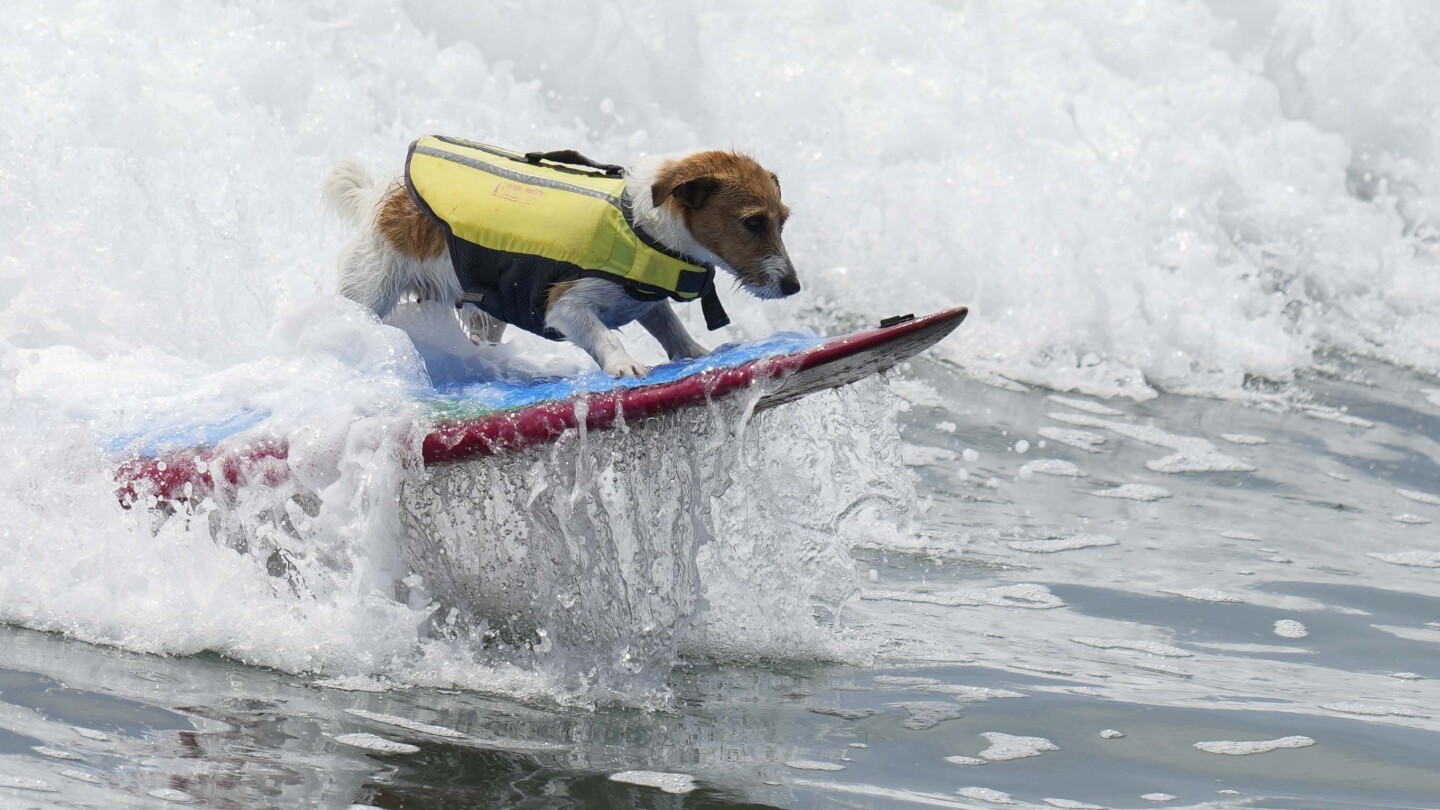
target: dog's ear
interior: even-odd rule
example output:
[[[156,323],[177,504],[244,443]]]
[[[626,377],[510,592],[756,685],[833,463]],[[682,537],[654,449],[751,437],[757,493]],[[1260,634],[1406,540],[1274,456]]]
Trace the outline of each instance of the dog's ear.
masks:
[[[720,187],[720,181],[712,176],[702,176],[676,183],[676,178],[666,178],[652,185],[652,204],[658,208],[666,199],[673,196],[684,206],[691,209],[700,209]]]

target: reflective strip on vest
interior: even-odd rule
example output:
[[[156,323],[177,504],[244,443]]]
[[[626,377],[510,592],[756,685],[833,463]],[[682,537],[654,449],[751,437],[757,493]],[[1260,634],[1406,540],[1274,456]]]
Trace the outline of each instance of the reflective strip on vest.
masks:
[[[529,163],[523,154],[457,139],[428,136],[413,143],[406,167],[406,182],[419,203],[446,226],[453,237],[494,250],[536,256],[573,265],[588,273],[610,276],[637,289],[664,294],[681,301],[694,300],[711,286],[714,271],[652,248],[626,221],[623,179],[583,168]]]

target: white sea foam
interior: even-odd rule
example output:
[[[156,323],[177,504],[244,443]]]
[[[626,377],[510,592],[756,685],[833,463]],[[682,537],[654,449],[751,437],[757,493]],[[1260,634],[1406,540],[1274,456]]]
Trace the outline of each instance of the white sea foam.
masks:
[[[1044,426],[1037,429],[1038,434],[1048,439],[1091,453],[1100,453],[1099,446],[1105,443],[1105,438],[1101,435],[1089,431]]]
[[[1051,807],[1061,808],[1061,810],[1107,810],[1102,806],[1074,800],[1055,798],[1046,798],[1042,800]]]
[[[1105,739],[1117,739],[1125,736],[1124,733],[1114,729],[1104,729],[1098,735]]]
[[[905,728],[915,730],[922,730],[930,728],[944,721],[958,718],[962,716],[963,710],[962,706],[952,703],[930,702],[906,702],[898,705],[908,713],[908,717],[902,724]]]
[[[1198,588],[1174,589],[1160,589],[1161,592],[1182,597],[1190,600],[1217,603],[1242,603],[1243,599],[1218,590],[1210,588],[1196,587]]]
[[[1143,794],[1139,797],[1145,800],[1157,803],[1163,803],[1173,801],[1177,798],[1175,795],[1159,792],[1150,792],[1152,793]]]
[[[1131,500],[1143,502],[1150,502],[1174,496],[1172,492],[1162,487],[1140,484],[1125,484],[1117,487],[1091,491],[1090,494],[1101,497]]]
[[[1205,752],[1224,755],[1239,756],[1270,752],[1276,750],[1301,748],[1315,745],[1315,740],[1306,736],[1294,735],[1271,740],[1251,741],[1204,741],[1195,743],[1194,747]]]
[[[1377,704],[1358,701],[1340,701],[1335,703],[1322,704],[1321,708],[1343,713],[1363,716],[1378,717],[1397,717],[1422,718],[1427,716],[1413,709],[1385,704]]]
[[[1241,445],[1250,446],[1267,444],[1269,440],[1265,437],[1250,434],[1236,433],[1222,433],[1221,438],[1234,444]]]
[[[1373,629],[1390,634],[1398,638],[1424,642],[1428,644],[1440,644],[1440,632],[1431,627],[1419,628],[1403,625],[1399,626],[1375,623],[1371,625]]]
[[[1037,473],[1054,476],[1078,478],[1087,476],[1075,463],[1061,459],[1037,459],[1021,466],[1019,472],[1022,478]]]
[[[1299,639],[1307,637],[1309,634],[1307,628],[1299,621],[1288,619],[1282,619],[1275,622],[1273,630],[1274,634],[1283,638],[1292,639]]]
[[[84,771],[72,768],[59,771],[59,775],[73,780],[91,784],[102,784],[104,780],[94,774]]]
[[[1146,462],[1146,467],[1157,472],[1168,473],[1217,472],[1250,472],[1256,469],[1253,465],[1237,458],[1220,453],[1214,444],[1203,438],[1174,434],[1154,426],[1142,425],[1081,414],[1051,413],[1048,418],[1071,425],[1102,428],[1142,442],[1175,450],[1172,455]]]
[[[1432,568],[1440,568],[1440,552],[1426,551],[1408,551],[1388,553],[1369,552],[1366,556],[1388,563],[1402,566]]]
[[[1440,505],[1440,496],[1431,493],[1405,489],[1401,488],[1397,488],[1395,492],[1403,497],[1416,502],[1428,505]]]
[[[1311,405],[1300,405],[1298,411],[1309,417],[1337,423],[1350,427],[1365,429],[1373,428],[1375,423],[1369,420],[1346,413],[1343,409]]]
[[[1190,679],[1194,677],[1192,673],[1175,666],[1162,663],[1147,661],[1141,661],[1130,664],[1133,668],[1147,672],[1183,679]]]
[[[1039,756],[1046,752],[1061,750],[1052,741],[1042,737],[1013,735],[997,732],[985,732],[980,735],[989,742],[989,746],[977,755],[981,758],[990,762],[1006,761]]]
[[[181,804],[189,804],[195,801],[194,797],[183,791],[171,788],[161,788],[147,791],[147,795],[161,800],[168,803]]]
[[[1010,690],[994,688],[940,683],[920,685],[914,687],[916,691],[948,695],[961,702],[980,702],[1000,698],[1020,698],[1025,696],[1021,693]]]
[[[1016,803],[1009,794],[995,789],[980,787],[967,787],[956,790],[956,794],[968,798],[999,805],[1012,805]]]
[[[904,448],[902,457],[906,466],[930,466],[956,461],[957,455],[954,451],[942,448],[937,448],[924,445],[908,444]]]
[[[1423,525],[1431,523],[1430,519],[1422,516],[1409,513],[1401,513],[1392,516],[1393,520],[1402,523],[1410,525]]]
[[[609,780],[617,782],[656,788],[666,793],[677,794],[683,794],[691,792],[697,787],[692,776],[687,774],[636,770],[613,773],[609,776]]]

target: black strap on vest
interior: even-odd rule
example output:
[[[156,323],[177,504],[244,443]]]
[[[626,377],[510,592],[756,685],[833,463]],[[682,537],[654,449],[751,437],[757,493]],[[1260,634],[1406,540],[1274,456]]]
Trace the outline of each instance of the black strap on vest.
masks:
[[[609,177],[620,177],[623,173],[623,167],[612,164],[603,164],[595,161],[572,149],[544,152],[529,152],[524,155],[527,162],[538,165],[544,161],[587,167],[599,170]]]
[[[714,286],[716,271],[714,267],[710,267],[710,271],[703,279],[703,288],[696,289],[676,290],[676,292],[699,292],[708,331],[715,331],[730,324],[730,320],[722,305]],[[650,235],[634,218],[633,204],[627,193],[622,199],[621,209],[627,223],[642,242],[650,248],[680,261],[696,266],[708,266],[697,259],[671,249]],[[688,275],[680,281],[682,286],[687,286],[698,280]]]
[[[713,286],[701,296],[702,311],[709,331],[714,331],[730,324],[730,320],[722,305],[717,293]]]

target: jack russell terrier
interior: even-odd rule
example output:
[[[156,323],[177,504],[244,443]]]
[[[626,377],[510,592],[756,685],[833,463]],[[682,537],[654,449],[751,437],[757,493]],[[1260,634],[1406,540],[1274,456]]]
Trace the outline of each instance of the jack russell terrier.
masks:
[[[360,229],[339,256],[339,293],[385,317],[406,293],[455,304],[473,340],[498,341],[506,324],[582,347],[608,375],[642,377],[650,370],[627,353],[614,329],[636,320],[660,343],[671,360],[697,357],[708,352],[688,334],[669,303],[700,300],[710,330],[729,323],[715,291],[715,270],[723,270],[759,299],[793,296],[801,287],[781,237],[790,210],[782,203],[778,178],[747,155],[715,150],[639,158],[627,168],[597,163],[573,151],[521,153],[453,138],[429,136],[412,144],[403,177],[378,187],[360,163],[343,161],[324,180],[326,204]]]

